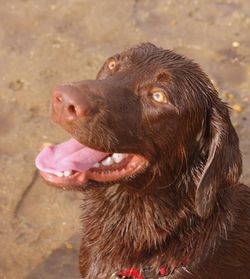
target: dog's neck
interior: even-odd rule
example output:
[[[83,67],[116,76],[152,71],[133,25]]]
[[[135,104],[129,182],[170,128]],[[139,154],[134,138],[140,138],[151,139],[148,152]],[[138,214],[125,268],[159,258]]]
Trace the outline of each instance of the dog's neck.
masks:
[[[182,192],[182,198],[177,197],[177,193],[175,188],[163,189],[154,193],[148,193],[144,191],[136,191],[120,185],[116,185],[111,187],[86,191],[84,194],[82,210],[83,209],[82,221],[84,234],[83,241],[90,249],[94,253],[92,261],[96,262],[95,266],[100,265],[100,262],[105,262],[107,270],[110,262],[110,267],[120,269],[136,266],[147,265],[160,267],[166,262],[170,266],[176,266],[186,257],[197,257],[200,252],[195,246],[199,247],[197,237],[204,228],[209,226],[209,222],[200,219],[194,211],[193,198]],[[220,226],[220,221],[217,216],[213,220],[213,226]],[[162,251],[162,256],[159,257],[159,246]]]
[[[84,228],[84,238],[88,245],[94,247],[99,250],[97,254],[112,258],[121,259],[121,264],[135,265],[135,263],[145,261],[153,255],[155,250],[157,250],[164,245],[170,236],[189,219],[191,215],[192,201],[188,196],[182,200],[182,204],[175,204],[182,199],[177,199],[175,191],[170,191],[170,189],[163,189],[154,194],[143,191],[136,191],[126,187],[116,185],[111,187],[86,191],[84,194],[82,210],[83,209],[82,221]]]

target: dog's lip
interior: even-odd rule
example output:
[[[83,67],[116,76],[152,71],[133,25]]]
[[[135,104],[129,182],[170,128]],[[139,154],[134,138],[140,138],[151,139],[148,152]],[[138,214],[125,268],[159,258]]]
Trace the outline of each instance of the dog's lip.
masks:
[[[133,154],[129,154],[123,161],[117,164],[111,166],[107,166],[91,167],[87,172],[74,171],[72,175],[59,177],[54,174],[49,173],[41,171],[40,172],[41,177],[49,184],[63,189],[69,189],[73,188],[76,189],[85,185],[89,180],[94,181],[101,183],[110,182],[115,182],[127,178],[132,177],[138,173],[143,171],[147,166],[148,162],[145,158],[140,155]]]
[[[48,184],[64,189],[70,188],[72,187],[77,188],[81,186],[87,181],[86,178],[86,173],[76,172],[72,175],[68,177],[59,177],[51,173],[41,171],[39,172],[41,176]]]

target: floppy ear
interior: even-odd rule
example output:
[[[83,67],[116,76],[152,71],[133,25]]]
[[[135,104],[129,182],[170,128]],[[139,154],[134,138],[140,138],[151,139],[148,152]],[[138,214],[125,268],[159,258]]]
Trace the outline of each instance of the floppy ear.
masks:
[[[209,217],[217,203],[217,194],[220,189],[234,185],[238,181],[242,171],[242,164],[239,146],[238,137],[234,129],[230,120],[228,109],[225,104],[218,100],[219,104],[214,106],[212,109],[209,121],[208,134],[208,147],[206,151],[207,155],[207,159],[198,181],[195,199],[195,204],[197,212],[203,219]]]

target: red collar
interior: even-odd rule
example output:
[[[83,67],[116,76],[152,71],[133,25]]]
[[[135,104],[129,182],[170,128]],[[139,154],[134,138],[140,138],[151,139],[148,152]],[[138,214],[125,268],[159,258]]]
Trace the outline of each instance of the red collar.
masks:
[[[135,268],[131,268],[131,269],[124,270],[117,273],[116,274],[117,277],[119,278],[128,277],[134,279],[146,279],[146,277],[144,277],[143,272],[142,272]],[[177,266],[169,269],[165,267],[160,268],[158,272],[159,277],[163,277],[169,275],[174,272],[175,269],[179,267],[180,266]],[[181,266],[183,266],[187,264],[188,263],[188,259],[186,258],[184,258],[180,265]]]

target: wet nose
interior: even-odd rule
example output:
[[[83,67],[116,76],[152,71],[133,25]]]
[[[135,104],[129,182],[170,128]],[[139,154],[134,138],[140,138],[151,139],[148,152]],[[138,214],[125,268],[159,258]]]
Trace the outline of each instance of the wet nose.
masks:
[[[83,117],[87,116],[90,110],[89,104],[88,103],[82,91],[81,93],[77,88],[72,87],[68,85],[63,85],[65,86],[60,86],[55,89],[52,96],[52,114],[56,114],[54,115],[58,120],[65,121],[63,120],[69,121],[73,121]]]

